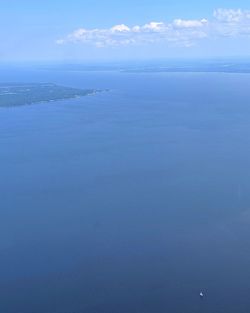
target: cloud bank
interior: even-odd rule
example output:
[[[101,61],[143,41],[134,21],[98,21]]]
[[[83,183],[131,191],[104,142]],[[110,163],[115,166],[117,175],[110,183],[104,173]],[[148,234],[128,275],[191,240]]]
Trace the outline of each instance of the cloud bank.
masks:
[[[199,41],[208,38],[246,36],[250,36],[250,10],[218,9],[214,11],[212,19],[208,20],[204,18],[195,20],[176,19],[171,22],[158,22],[154,21],[143,25],[138,25],[130,26],[123,24],[116,25],[108,29],[89,29],[83,28],[77,29],[64,38],[57,40],[57,44],[77,43],[93,45],[100,48],[110,46],[123,46],[162,43],[167,43],[170,45],[188,47],[195,45]]]

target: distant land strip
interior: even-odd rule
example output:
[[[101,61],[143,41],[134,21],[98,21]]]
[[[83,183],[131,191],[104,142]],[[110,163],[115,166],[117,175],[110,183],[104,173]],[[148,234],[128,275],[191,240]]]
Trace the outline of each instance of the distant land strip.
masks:
[[[77,64],[68,64],[61,66],[53,66],[45,68],[48,70],[69,71],[76,72],[90,72],[95,71],[99,72],[108,71],[113,71],[127,73],[193,73],[236,73],[250,73],[250,61],[240,61],[236,62],[230,61],[209,61],[204,61],[198,60],[194,61],[188,61],[180,60],[180,61],[152,62],[134,62],[130,64],[124,64],[120,63],[114,64],[95,65]]]
[[[81,89],[69,87],[60,86],[55,84],[47,83],[30,83],[32,84],[24,83],[0,83],[0,107],[9,107],[25,105],[29,105],[42,102],[47,102],[68,99],[76,98],[94,94],[102,91],[103,90],[91,89]]]

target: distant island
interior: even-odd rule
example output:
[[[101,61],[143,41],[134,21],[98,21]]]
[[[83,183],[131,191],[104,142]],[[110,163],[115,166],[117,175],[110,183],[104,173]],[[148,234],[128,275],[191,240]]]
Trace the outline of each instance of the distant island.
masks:
[[[41,102],[46,102],[60,100],[68,99],[90,95],[100,91],[101,90],[89,89],[82,89],[60,86],[55,84],[47,83],[34,83],[30,84],[26,83],[0,83],[0,107],[11,107],[15,106],[28,105]]]

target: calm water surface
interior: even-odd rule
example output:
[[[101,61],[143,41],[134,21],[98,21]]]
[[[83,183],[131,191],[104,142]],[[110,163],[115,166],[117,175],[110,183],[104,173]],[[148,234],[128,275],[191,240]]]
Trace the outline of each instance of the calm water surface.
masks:
[[[0,109],[0,313],[214,313],[244,313],[250,311],[250,76],[239,74],[130,74],[110,72],[67,72],[4,69],[0,73],[0,82],[48,82],[80,88],[110,89],[110,91],[79,99]],[[199,299],[199,291],[205,292],[204,300]]]

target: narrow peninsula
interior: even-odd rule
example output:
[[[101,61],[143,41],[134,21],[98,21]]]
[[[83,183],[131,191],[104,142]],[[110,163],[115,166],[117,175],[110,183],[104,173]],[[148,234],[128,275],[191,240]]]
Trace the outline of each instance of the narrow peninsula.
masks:
[[[30,84],[26,83],[0,83],[0,107],[11,107],[15,106],[28,105],[43,102],[47,102],[82,97],[100,92],[100,90],[90,89],[81,89],[69,87],[60,86],[55,84],[47,83],[34,83]]]

